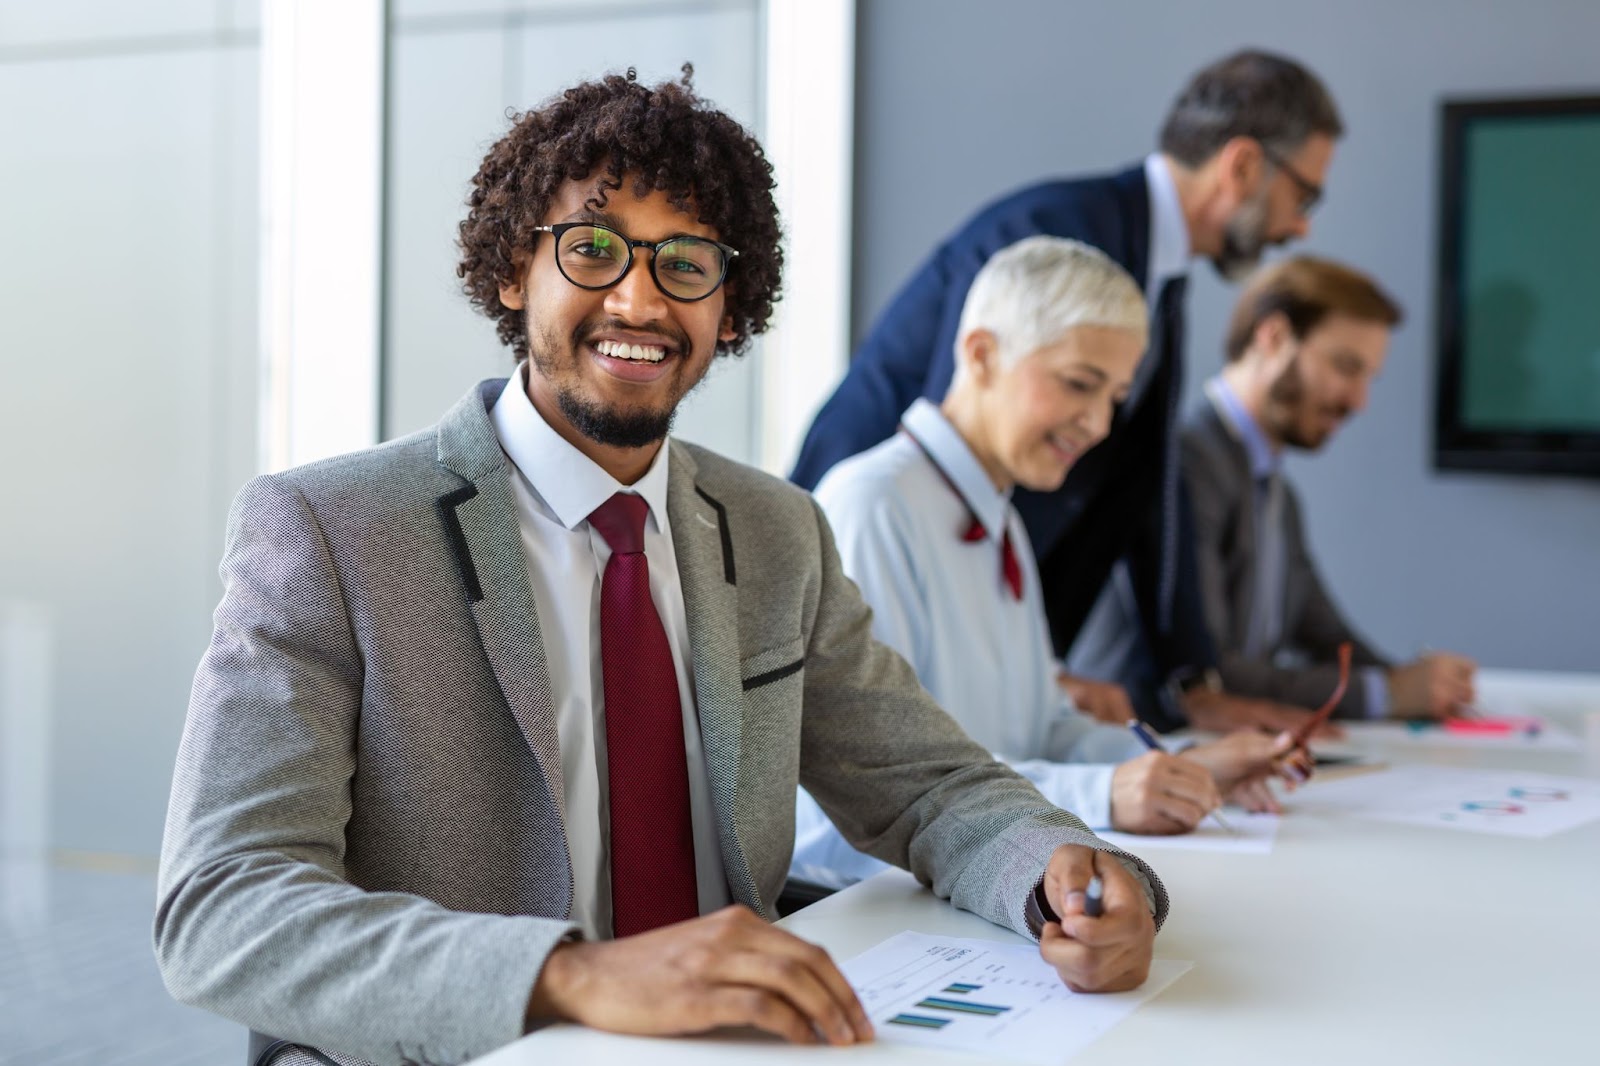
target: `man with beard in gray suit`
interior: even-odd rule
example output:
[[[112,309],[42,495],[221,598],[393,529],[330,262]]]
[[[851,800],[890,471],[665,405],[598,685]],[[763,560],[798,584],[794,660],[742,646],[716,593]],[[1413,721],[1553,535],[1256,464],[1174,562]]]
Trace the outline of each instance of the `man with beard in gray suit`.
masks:
[[[913,874],[952,903],[1031,937],[1075,990],[1128,990],[1144,981],[1167,898],[1152,870],[1100,840],[967,738],[921,689],[906,662],[870,637],[868,608],[841,570],[826,520],[802,490],[668,436],[674,410],[717,356],[736,353],[768,323],[782,265],[770,167],[753,138],[682,83],[643,87],[630,74],[579,85],[519,119],[481,164],[460,233],[466,291],[520,358],[512,378],[474,387],[432,430],[250,483],[232,508],[214,638],[198,670],[174,782],[163,852],[154,943],[173,995],[252,1026],[262,1063],[461,1062],[555,1019],[645,1035],[753,1025],[800,1043],[870,1040],[871,1021],[826,953],[768,924],[791,855],[796,784],[804,784],[852,844]],[[1085,890],[1096,875],[1104,884],[1104,914],[1084,914]]]
[[[1310,551],[1298,498],[1282,470],[1285,450],[1319,451],[1342,424],[1365,407],[1371,383],[1384,366],[1391,329],[1400,322],[1401,309],[1370,277],[1330,260],[1301,255],[1264,268],[1247,284],[1234,310],[1225,343],[1226,367],[1205,385],[1206,398],[1187,421],[1182,434],[1183,471],[1194,505],[1201,592],[1223,682],[1230,691],[1311,707],[1325,701],[1338,684],[1338,647],[1348,642],[1356,670],[1336,711],[1340,717],[1450,716],[1473,701],[1475,664],[1461,656],[1439,652],[1394,665],[1360,637],[1327,591]]]

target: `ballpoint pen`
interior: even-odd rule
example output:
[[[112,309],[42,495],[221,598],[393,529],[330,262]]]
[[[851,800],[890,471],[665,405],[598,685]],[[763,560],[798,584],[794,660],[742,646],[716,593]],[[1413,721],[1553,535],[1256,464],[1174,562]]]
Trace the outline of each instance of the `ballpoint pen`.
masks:
[[[1136,719],[1130,719],[1127,723],[1128,729],[1149,749],[1153,751],[1166,752],[1166,748],[1144,723]],[[1215,809],[1209,812],[1209,816],[1214,818],[1219,826],[1232,835],[1237,835],[1236,831],[1221,815],[1219,810]]]
[[[1096,874],[1091,879],[1086,889],[1083,912],[1086,917],[1097,918],[1103,915],[1103,880]]]

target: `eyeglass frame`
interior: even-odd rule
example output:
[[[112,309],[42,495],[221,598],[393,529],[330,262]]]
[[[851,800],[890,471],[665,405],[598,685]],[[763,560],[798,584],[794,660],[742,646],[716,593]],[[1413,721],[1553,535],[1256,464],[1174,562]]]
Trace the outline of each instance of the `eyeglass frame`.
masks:
[[[1259,141],[1264,158],[1288,176],[1297,187],[1301,195],[1295,211],[1302,217],[1308,218],[1324,198],[1324,187],[1306,178],[1280,154]]]
[[[552,247],[556,265],[563,278],[576,287],[588,291],[599,291],[611,288],[626,278],[635,261],[634,248],[649,248],[652,253],[649,270],[652,281],[663,295],[678,302],[687,303],[699,302],[716,293],[724,284],[733,259],[739,255],[739,251],[714,239],[692,234],[678,234],[656,242],[630,238],[606,223],[587,221],[570,221],[533,227],[534,232],[551,234],[553,238]],[[584,226],[603,230],[616,236],[627,249],[628,259],[615,279],[601,285],[586,285],[573,280],[562,267],[559,247],[562,236],[571,229]],[[718,248],[724,255],[721,274],[714,285],[704,295],[693,297],[682,297],[667,290],[656,272],[657,255],[663,246],[687,239],[706,242]]]

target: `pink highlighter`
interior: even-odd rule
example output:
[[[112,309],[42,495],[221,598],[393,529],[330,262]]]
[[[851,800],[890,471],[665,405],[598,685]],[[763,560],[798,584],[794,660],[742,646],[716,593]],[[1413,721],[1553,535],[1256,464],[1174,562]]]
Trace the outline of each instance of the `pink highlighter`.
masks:
[[[1483,716],[1468,718],[1458,717],[1446,719],[1441,723],[1446,732],[1467,735],[1502,735],[1521,734],[1529,736],[1537,735],[1542,729],[1542,719],[1525,716]]]

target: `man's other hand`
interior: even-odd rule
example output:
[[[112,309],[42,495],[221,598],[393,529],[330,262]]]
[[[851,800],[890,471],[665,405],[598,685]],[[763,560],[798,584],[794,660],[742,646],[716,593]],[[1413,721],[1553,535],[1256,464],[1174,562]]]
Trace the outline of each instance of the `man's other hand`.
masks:
[[[1136,716],[1126,691],[1121,685],[1077,676],[1062,672],[1057,675],[1058,684],[1067,694],[1076,708],[1085,714],[1101,722],[1121,727]]]
[[[1252,729],[1272,734],[1297,731],[1314,713],[1308,710],[1268,700],[1200,690],[1196,690],[1184,696],[1184,712],[1193,727],[1210,732],[1225,733],[1240,729]],[[1331,721],[1326,721],[1313,733],[1313,738],[1331,740],[1344,737],[1343,729]]]
[[[559,945],[548,957],[529,1002],[528,1022],[567,1020],[610,1032],[647,1035],[689,1034],[724,1027],[753,1026],[795,1043],[847,1045],[872,1040],[872,1024],[844,976],[824,950],[771,925],[743,906],[735,905],[704,916],[610,942],[576,942]]]
[[[1438,719],[1458,714],[1475,702],[1475,661],[1464,657],[1446,653],[1431,653],[1407,664],[1391,669],[1388,675],[1389,704],[1391,713],[1403,716],[1423,716]]]

